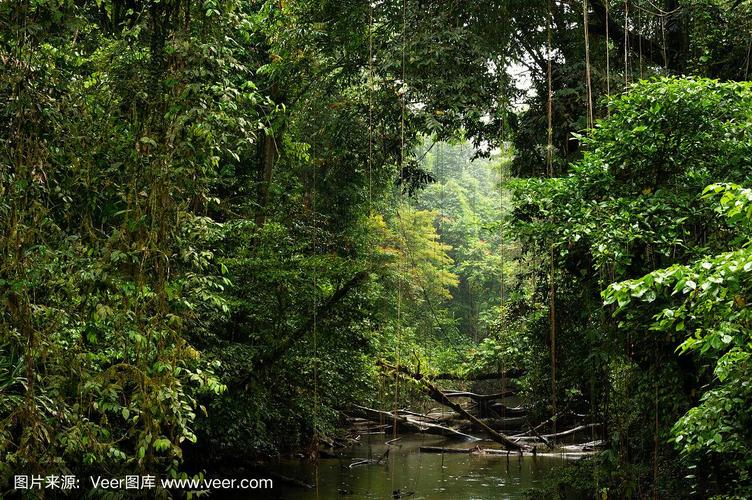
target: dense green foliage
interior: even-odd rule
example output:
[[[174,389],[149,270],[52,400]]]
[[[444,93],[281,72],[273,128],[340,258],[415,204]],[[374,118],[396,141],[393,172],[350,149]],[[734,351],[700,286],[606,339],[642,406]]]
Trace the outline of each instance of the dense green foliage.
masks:
[[[478,75],[490,77],[476,27],[445,32],[447,43],[435,44],[425,20],[454,14],[436,7],[402,12],[402,2],[376,10],[363,5],[347,10],[337,3],[131,2],[96,3],[40,2],[3,4],[0,8],[2,32],[2,240],[2,422],[3,477],[18,469],[39,473],[58,469],[179,472],[186,457],[193,468],[243,455],[271,455],[329,434],[338,417],[334,410],[372,396],[374,351],[392,351],[389,338],[419,315],[411,312],[394,326],[397,298],[382,291],[404,286],[406,301],[445,300],[455,279],[442,246],[436,246],[431,212],[398,207],[386,220],[371,214],[388,207],[394,180],[412,192],[429,178],[414,162],[402,162],[428,121],[447,138],[465,122],[470,129],[481,112],[467,113],[469,106],[487,101],[494,87],[477,92]],[[433,85],[433,78],[449,58],[456,64],[452,88]],[[427,56],[403,61],[401,44],[408,20],[415,25],[409,51]],[[402,112],[406,97],[430,106]],[[401,79],[404,72],[412,73],[409,88]],[[319,401],[309,396],[318,382]],[[369,64],[369,48],[379,55]]]
[[[606,303],[619,303],[619,312],[638,308],[631,305],[633,299],[655,306],[661,303],[662,309],[649,318],[642,311],[638,314],[628,313],[627,324],[648,325],[650,331],[682,340],[677,350],[681,355],[694,355],[699,364],[710,363],[705,377],[711,381],[694,405],[672,427],[672,439],[695,472],[691,475],[696,491],[706,492],[709,481],[724,481],[724,492],[745,496],[750,490],[750,448],[752,441],[748,409],[752,403],[752,392],[750,388],[750,347],[747,304],[749,292],[746,282],[752,263],[747,241],[742,241],[740,248],[716,255],[705,255],[687,265],[677,265],[655,271],[639,279],[611,285],[605,294]],[[750,190],[731,185],[709,185],[706,198],[720,193],[720,211],[730,219],[743,235],[750,216]]]
[[[223,47],[222,56],[207,58],[211,44],[238,36],[237,18],[225,16],[208,37],[201,35],[209,17],[166,35],[166,6],[156,5],[137,22],[131,11],[114,27],[84,23],[86,8],[56,4],[2,5],[4,76],[2,82],[2,257],[3,313],[2,429],[3,477],[13,470],[47,471],[61,468],[85,471],[106,464],[117,467],[169,470],[177,473],[184,443],[196,441],[195,422],[203,392],[221,393],[225,388],[214,376],[216,364],[198,354],[190,336],[205,330],[211,318],[225,314],[227,307],[220,293],[227,282],[210,246],[219,228],[206,215],[211,183],[217,176],[220,157],[251,144],[259,127],[244,127],[237,123],[259,97],[251,87],[243,89],[242,66],[232,45]]]
[[[612,431],[613,447],[623,479],[620,490],[630,496],[668,471],[664,482],[653,487],[671,492],[671,468],[674,452],[668,442],[678,439],[685,454],[696,456],[699,449],[691,444],[703,443],[702,454],[722,451],[710,449],[714,438],[742,424],[709,420],[702,411],[719,399],[720,388],[703,393],[705,385],[714,381],[706,356],[719,358],[731,349],[731,334],[720,325],[735,324],[737,315],[728,310],[708,310],[708,301],[689,299],[682,306],[671,304],[675,299],[712,283],[712,274],[703,280],[688,269],[723,267],[729,256],[711,257],[746,243],[702,196],[703,189],[713,181],[742,182],[748,178],[748,167],[752,152],[752,86],[706,80],[660,80],[641,83],[611,103],[611,118],[603,120],[583,139],[586,149],[583,159],[573,165],[571,175],[562,178],[531,181],[518,185],[516,215],[522,238],[545,251],[552,245],[555,256],[561,392],[570,388],[586,395]],[[750,439],[742,433],[712,461],[691,475],[700,480],[700,492],[738,492],[725,473],[744,483],[746,465],[738,463],[738,448]],[[611,285],[605,293],[605,303],[619,305],[616,321],[601,308],[600,293],[615,281],[640,277],[650,270],[654,272],[636,281]],[[713,288],[707,295],[734,308],[734,297],[744,305],[745,295]],[[738,397],[729,394],[728,404],[746,406],[744,384]],[[627,463],[654,464],[630,474]],[[722,380],[737,372],[723,362],[731,371],[716,373]],[[631,297],[647,303],[646,307],[629,306]],[[742,411],[738,417],[743,422],[749,417]],[[724,207],[734,203],[726,197]],[[675,438],[668,435],[672,424]]]
[[[751,495],[749,287],[750,173],[752,162],[752,87],[749,82],[752,4],[733,0],[589,1],[589,62],[586,66],[581,3],[562,0],[463,2],[385,0],[373,3],[329,1],[31,0],[0,2],[0,492],[7,491],[13,474],[150,472],[178,476],[254,464],[293,451],[310,451],[338,437],[345,413],[357,403],[385,409],[422,401],[418,385],[401,387],[378,367],[381,360],[427,374],[462,375],[521,371],[520,396],[541,423],[567,409],[600,424],[606,450],[566,475],[580,494],[631,497],[687,495]],[[552,165],[547,165],[548,34],[551,38]],[[594,127],[589,130],[586,67],[590,67]]]

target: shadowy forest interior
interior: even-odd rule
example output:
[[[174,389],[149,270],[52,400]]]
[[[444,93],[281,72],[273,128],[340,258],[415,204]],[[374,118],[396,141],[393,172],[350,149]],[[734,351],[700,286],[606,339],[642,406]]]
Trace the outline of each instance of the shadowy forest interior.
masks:
[[[752,113],[752,3],[748,0],[371,0],[8,0],[0,3],[0,496],[78,496],[84,491],[19,490],[15,476],[153,474],[158,477],[270,477],[275,487],[258,498],[746,498],[752,495]],[[198,493],[159,487],[150,492],[110,491],[111,496],[178,497]],[[530,480],[526,471],[548,462],[556,463]],[[445,463],[468,471],[444,476]],[[203,491],[222,499],[228,492]]]

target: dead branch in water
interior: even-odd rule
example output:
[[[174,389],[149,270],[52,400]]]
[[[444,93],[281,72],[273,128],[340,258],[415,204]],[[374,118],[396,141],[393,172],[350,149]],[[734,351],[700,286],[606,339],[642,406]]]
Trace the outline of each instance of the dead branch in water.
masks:
[[[397,415],[391,412],[373,409],[362,406],[355,405],[353,412],[377,422],[382,420],[392,425],[396,422],[399,428],[408,432],[423,433],[443,436],[449,438],[456,438],[468,440],[480,440],[477,437],[463,433],[452,428],[429,422],[420,421]]]
[[[388,457],[390,449],[388,448],[382,455],[379,459],[364,459],[351,463],[347,468],[352,468],[356,466],[365,465],[378,465],[382,463],[382,461]]]

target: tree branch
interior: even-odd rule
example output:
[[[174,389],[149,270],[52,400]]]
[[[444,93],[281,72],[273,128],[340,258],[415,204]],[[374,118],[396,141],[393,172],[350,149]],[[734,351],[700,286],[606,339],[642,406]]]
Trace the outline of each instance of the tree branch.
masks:
[[[361,271],[344,284],[321,305],[315,311],[304,323],[282,341],[275,349],[252,365],[248,367],[248,373],[244,374],[235,385],[242,386],[246,384],[256,372],[269,366],[277,361],[293,346],[295,342],[303,338],[306,334],[312,330],[314,322],[314,318],[318,321],[322,320],[330,316],[334,309],[334,306],[347,296],[350,291],[357,287],[367,279],[370,274],[366,271]]]
[[[503,434],[491,428],[487,424],[468,412],[460,405],[451,401],[449,397],[419,373],[413,373],[404,366],[392,366],[380,360],[379,365],[383,368],[395,371],[399,374],[405,375],[411,377],[422,384],[430,397],[441,404],[450,408],[461,415],[487,433],[491,439],[505,446],[507,449],[522,452],[523,446],[513,441]]]

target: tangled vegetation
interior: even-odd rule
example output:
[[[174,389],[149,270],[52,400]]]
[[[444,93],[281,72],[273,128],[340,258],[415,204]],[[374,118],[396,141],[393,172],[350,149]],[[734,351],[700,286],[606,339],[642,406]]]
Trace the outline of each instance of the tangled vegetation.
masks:
[[[729,0],[588,0],[582,1],[338,1],[12,0],[0,3],[0,494],[11,495],[14,474],[153,474],[183,478],[241,466],[251,468],[295,452],[317,458],[322,444],[336,445],[353,409],[363,404],[386,411],[427,402],[432,380],[467,380],[512,372],[527,406],[526,425],[555,426],[564,411],[583,416],[603,441],[602,450],[562,472],[545,492],[607,498],[749,497],[752,493],[752,342],[750,338],[752,193],[752,85],[749,80],[752,3]]]

